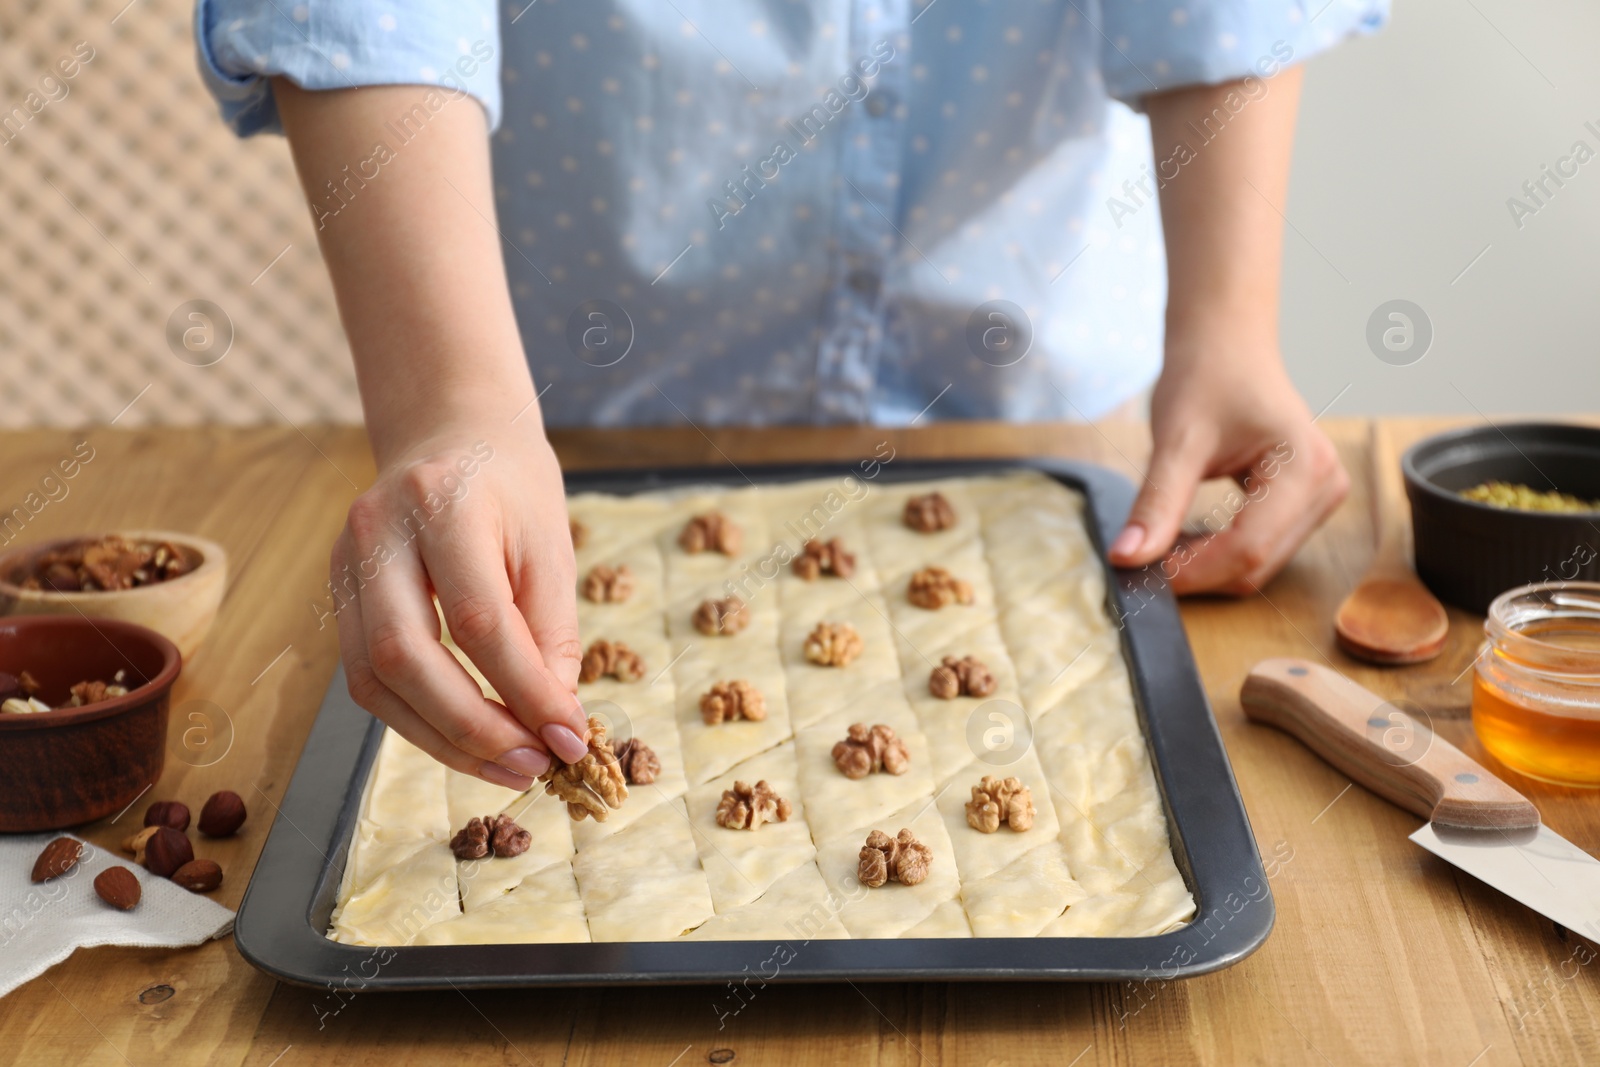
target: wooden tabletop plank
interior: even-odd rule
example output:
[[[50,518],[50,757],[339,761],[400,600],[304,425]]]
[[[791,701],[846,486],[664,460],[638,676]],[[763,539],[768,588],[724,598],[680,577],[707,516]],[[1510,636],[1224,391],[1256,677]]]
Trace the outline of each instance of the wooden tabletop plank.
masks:
[[[1288,654],[1328,663],[1390,699],[1417,701],[1442,735],[1493,767],[1470,730],[1470,665],[1481,637],[1481,619],[1453,610],[1450,646],[1433,664],[1401,670],[1370,669],[1343,656],[1332,639],[1331,613],[1371,556],[1365,422],[1328,420],[1355,483],[1351,498],[1259,598],[1187,600],[1182,614],[1268,870],[1279,920],[1259,953],[1227,971],[1177,983],[1152,978],[1113,984],[771,984],[740,995],[724,986],[385,995],[284,986],[253,970],[226,941],[180,952],[107,948],[82,951],[3,1001],[0,1060],[144,1065],[353,1063],[690,1064],[717,1062],[826,1065],[1384,1063],[1560,1065],[1600,1061],[1600,969],[1594,949],[1407,842],[1419,821],[1362,791],[1287,736],[1244,720],[1236,694],[1247,670],[1262,657]],[[236,907],[338,656],[333,626],[317,626],[328,552],[349,502],[374,474],[358,429],[88,431],[95,458],[26,528],[26,539],[152,525],[191,531],[223,542],[231,557],[229,588],[215,631],[175,686],[173,733],[200,727],[186,713],[214,705],[197,740],[233,735],[229,749],[177,748],[153,794],[198,804],[215,788],[243,794],[252,816],[239,839],[203,845],[229,872],[218,899]],[[1088,458],[1136,478],[1149,445],[1142,427],[959,425],[897,431],[871,428],[558,433],[556,445],[568,470],[652,462],[729,468],[775,461],[859,460],[891,448],[896,458],[1056,454]],[[0,502],[19,501],[85,434],[6,434]],[[1535,800],[1550,825],[1590,852],[1600,852],[1600,808],[1593,793],[1532,783],[1507,771],[1505,777]],[[114,848],[143,810],[85,829],[89,840]],[[1391,422],[1398,446],[1447,425],[1440,419]]]

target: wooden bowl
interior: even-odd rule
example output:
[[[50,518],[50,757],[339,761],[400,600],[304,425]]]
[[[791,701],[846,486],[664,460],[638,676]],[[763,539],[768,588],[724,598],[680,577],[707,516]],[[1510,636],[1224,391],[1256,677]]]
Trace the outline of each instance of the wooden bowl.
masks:
[[[71,685],[84,680],[111,681],[118,669],[128,671],[128,694],[88,706],[28,714],[0,713],[0,832],[46,831],[73,826],[117,813],[159,778],[164,764],[170,692],[183,662],[174,643],[151,629],[121,620],[54,615],[0,618],[0,670],[15,675],[26,669],[40,684],[39,699],[53,705],[66,703]]]
[[[170,580],[126,590],[66,592],[22,588],[17,582],[19,572],[28,570],[40,555],[85,539],[77,536],[22,546],[0,555],[0,615],[62,615],[117,619],[148,627],[172,640],[186,661],[196,651],[214,623],[226,582],[226,554],[220,544],[176,531],[115,531],[129,540],[169,541],[197,562],[194,570]]]

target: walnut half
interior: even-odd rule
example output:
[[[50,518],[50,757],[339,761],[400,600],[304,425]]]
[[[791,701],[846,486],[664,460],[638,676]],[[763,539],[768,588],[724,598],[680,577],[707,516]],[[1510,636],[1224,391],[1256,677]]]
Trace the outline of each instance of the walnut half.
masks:
[[[624,775],[626,783],[630,785],[647,785],[653,783],[660,773],[660,760],[651,747],[636,738],[627,738],[617,741],[613,746],[613,754]]]
[[[456,857],[463,860],[484,858],[490,855],[507,858],[517,856],[527,851],[531,843],[531,833],[521,827],[509,816],[500,814],[472,818],[465,827],[452,837],[449,846]]]
[[[859,779],[880,771],[895,775],[903,774],[909,769],[909,753],[904,741],[898,738],[894,730],[885,724],[877,724],[870,727],[863,723],[854,723],[848,729],[847,738],[835,744],[831,754],[840,772],[850,779]]]
[[[956,515],[952,505],[941,493],[936,491],[908,498],[903,513],[903,520],[906,526],[918,532],[927,533],[941,531],[956,524]]]
[[[600,564],[592,568],[582,582],[581,591],[586,600],[596,603],[622,603],[630,597],[635,587],[634,578],[629,567],[625,564],[614,568],[608,565]]]
[[[1003,822],[1016,832],[1024,832],[1032,827],[1036,813],[1029,788],[1014,776],[1003,779],[984,775],[979,784],[971,788],[971,798],[966,805],[967,822],[972,827],[984,833],[995,833]]]
[[[985,664],[970,655],[959,658],[947,655],[943,659],[941,665],[934,668],[930,674],[929,687],[931,694],[941,699],[953,699],[959,696],[983,697],[992,694],[997,688],[996,680]]]
[[[819,622],[804,642],[803,650],[806,660],[824,666],[844,667],[858,657],[864,649],[864,644],[858,632],[848,623],[837,623]]]
[[[929,610],[937,610],[949,604],[972,604],[974,597],[973,589],[970,583],[957,578],[944,568],[930,565],[917,571],[910,578],[907,594],[908,601],[916,606]]]
[[[776,795],[766,780],[760,780],[753,786],[741,781],[735,781],[733,789],[723,791],[715,816],[716,822],[725,828],[755,830],[763,823],[788,821],[792,813],[791,802]]]
[[[624,643],[600,639],[591,643],[581,656],[579,682],[588,683],[609,675],[623,682],[638,681],[645,672],[645,665],[641,657]]]
[[[590,734],[588,753],[575,764],[567,764],[552,754],[552,766],[538,779],[545,783],[545,793],[566,802],[570,819],[577,822],[588,816],[599,822],[604,822],[610,809],[619,808],[628,795],[624,772],[608,739],[605,724],[592,715],[587,721]]]
[[[710,550],[730,556],[738,555],[742,545],[742,529],[721,512],[711,512],[690,518],[679,536],[679,544],[687,553],[696,554]]]
[[[830,575],[841,578],[849,578],[855,572],[855,555],[845,550],[840,538],[833,538],[825,543],[812,538],[803,545],[801,554],[795,558],[791,566],[794,573],[805,581],[812,581],[823,575]]]
[[[701,602],[693,614],[691,621],[697,631],[708,636],[721,635],[730,636],[746,629],[750,620],[750,613],[744,601],[738,595],[719,599],[709,598]]]
[[[912,887],[926,879],[933,855],[930,849],[916,840],[909,829],[902,828],[894,839],[877,829],[870,832],[859,854],[858,865],[858,879],[869,888],[879,888],[891,880]]]
[[[703,720],[707,726],[743,719],[753,721],[762,721],[768,716],[763,694],[751,683],[745,680],[717,681],[700,699],[699,706]]]

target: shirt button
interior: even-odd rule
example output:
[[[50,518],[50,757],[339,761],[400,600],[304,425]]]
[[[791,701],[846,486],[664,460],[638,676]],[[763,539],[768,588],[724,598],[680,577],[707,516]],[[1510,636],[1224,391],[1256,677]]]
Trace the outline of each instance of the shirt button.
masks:
[[[875,118],[883,116],[888,111],[888,103],[882,92],[876,92],[869,95],[864,104],[869,115]]]
[[[849,287],[858,293],[870,299],[876,296],[881,284],[881,280],[878,274],[870,270],[858,269],[850,272],[846,280]]]

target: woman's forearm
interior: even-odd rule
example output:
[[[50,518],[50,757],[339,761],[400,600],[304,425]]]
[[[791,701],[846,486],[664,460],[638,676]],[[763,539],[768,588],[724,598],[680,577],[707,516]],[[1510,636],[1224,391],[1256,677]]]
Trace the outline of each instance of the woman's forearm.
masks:
[[[1147,97],[1168,260],[1169,288],[1167,326],[1171,338],[1221,329],[1236,338],[1250,340],[1255,351],[1276,351],[1283,216],[1302,70],[1294,66],[1272,78],[1188,88]]]
[[[273,88],[313,216],[354,358],[369,434],[380,467],[426,441],[434,429],[468,420],[505,426],[533,398],[533,391],[507,288],[494,211],[485,117],[477,102],[425,86],[381,86],[311,93],[279,78]],[[536,404],[517,420],[519,431],[541,432]]]

